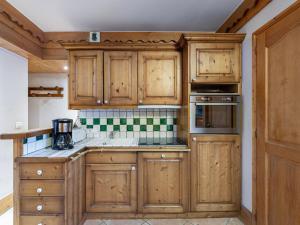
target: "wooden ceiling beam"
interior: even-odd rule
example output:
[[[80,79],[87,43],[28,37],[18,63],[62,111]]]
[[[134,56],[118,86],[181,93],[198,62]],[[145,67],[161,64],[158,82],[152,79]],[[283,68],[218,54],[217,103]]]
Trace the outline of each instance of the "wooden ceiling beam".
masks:
[[[244,0],[241,4],[229,17],[220,27],[217,31],[219,33],[234,33],[238,31],[241,28],[251,19],[265,7],[273,0]]]

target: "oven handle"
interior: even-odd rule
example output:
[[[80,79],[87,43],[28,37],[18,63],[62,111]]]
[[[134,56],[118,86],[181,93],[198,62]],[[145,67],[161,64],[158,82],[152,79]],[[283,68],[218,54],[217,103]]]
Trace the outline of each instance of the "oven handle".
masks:
[[[239,105],[239,103],[195,103],[195,105],[199,106],[204,105]]]

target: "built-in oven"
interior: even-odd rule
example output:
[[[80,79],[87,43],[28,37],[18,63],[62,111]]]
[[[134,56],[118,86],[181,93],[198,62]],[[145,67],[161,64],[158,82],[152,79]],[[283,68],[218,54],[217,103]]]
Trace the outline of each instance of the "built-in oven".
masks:
[[[240,132],[240,109],[241,107],[240,96],[232,94],[222,94],[206,95],[196,94],[190,96],[190,133],[222,133],[227,134],[229,133],[236,134]]]

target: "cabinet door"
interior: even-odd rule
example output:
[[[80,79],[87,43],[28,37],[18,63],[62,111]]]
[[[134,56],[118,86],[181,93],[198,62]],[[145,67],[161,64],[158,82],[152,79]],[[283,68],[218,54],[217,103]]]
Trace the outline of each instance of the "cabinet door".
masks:
[[[144,52],[139,52],[138,67],[138,77],[139,83],[138,87],[139,91],[139,104],[181,104],[181,57],[179,52],[171,51],[161,51],[157,52],[153,51],[146,51]]]
[[[104,53],[104,86],[105,90],[104,95],[104,104],[115,105],[137,105],[137,52],[123,51],[109,51]]]
[[[240,185],[241,181],[240,176],[240,138],[236,135],[201,135],[195,136],[192,136],[191,169],[191,207],[192,211],[236,211],[240,210]]]
[[[91,164],[86,166],[86,208],[87,212],[135,212],[137,207],[136,188],[137,183],[136,178],[136,165],[120,164]]]
[[[103,99],[103,51],[89,50],[91,51],[70,51],[69,60],[70,67],[69,88],[69,100],[70,108],[78,108],[86,106],[94,106],[102,103]]]
[[[139,201],[138,204],[139,212],[146,213],[182,213],[187,210],[188,200],[188,177],[186,153],[139,153],[138,163],[139,167],[138,170],[139,182],[138,197]]]
[[[236,83],[240,81],[241,73],[241,48],[240,44],[232,43],[191,43],[190,60],[190,66],[191,81],[195,82],[212,83],[210,82],[219,83]]]

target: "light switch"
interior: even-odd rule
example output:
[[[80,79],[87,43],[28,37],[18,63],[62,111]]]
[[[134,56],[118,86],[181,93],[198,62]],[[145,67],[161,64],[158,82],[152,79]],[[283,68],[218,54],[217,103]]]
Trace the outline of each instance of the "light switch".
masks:
[[[16,122],[15,124],[15,128],[18,129],[23,129],[24,123],[22,122]]]

